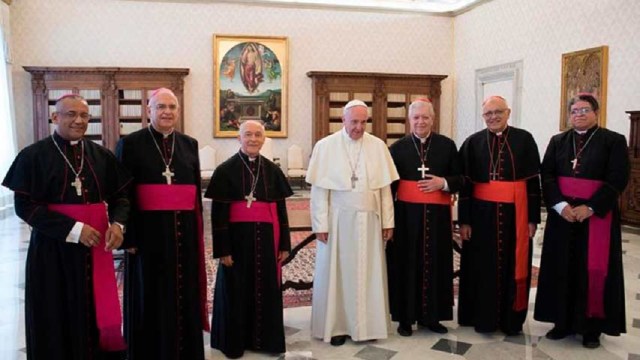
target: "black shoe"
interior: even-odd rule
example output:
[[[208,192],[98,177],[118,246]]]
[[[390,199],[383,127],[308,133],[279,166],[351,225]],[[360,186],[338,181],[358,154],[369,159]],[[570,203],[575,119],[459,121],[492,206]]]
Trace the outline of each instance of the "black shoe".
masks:
[[[600,347],[599,334],[591,333],[587,333],[583,335],[583,347],[591,349],[593,349]]]
[[[402,336],[407,337],[412,336],[412,326],[407,323],[405,323],[401,322],[398,327],[397,330],[398,334]]]
[[[567,331],[562,329],[557,326],[553,326],[555,327],[548,332],[547,332],[545,336],[547,339],[554,340],[559,340],[564,338],[569,335]]]
[[[429,324],[426,327],[431,331],[435,333],[442,334],[444,334],[448,333],[448,329],[444,326],[438,322],[433,322],[435,323]]]
[[[347,336],[346,335],[342,335],[340,336],[335,336],[331,337],[330,344],[333,346],[340,346],[345,344]]]

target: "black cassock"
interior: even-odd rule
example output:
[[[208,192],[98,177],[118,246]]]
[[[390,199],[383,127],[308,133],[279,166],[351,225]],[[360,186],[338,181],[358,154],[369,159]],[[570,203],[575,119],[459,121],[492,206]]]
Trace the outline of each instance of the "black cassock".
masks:
[[[245,154],[238,152],[216,168],[205,195],[213,200],[211,215],[214,258],[232,255],[233,265],[229,268],[219,262],[215,287],[211,333],[211,346],[220,350],[228,356],[236,357],[242,355],[245,349],[271,353],[281,353],[285,351],[282,294],[277,273],[273,231],[273,224],[264,222],[230,222],[230,206],[232,202],[246,203],[245,196],[251,192],[252,174],[256,174],[260,162],[260,171],[254,194],[256,201],[276,203],[280,227],[279,251],[290,251],[290,237],[285,199],[293,193],[282,171],[272,162],[261,156],[259,160],[250,161]]]
[[[33,360],[44,359],[67,360],[120,358],[117,354],[100,352],[98,342],[93,293],[91,250],[81,243],[67,243],[66,238],[76,221],[62,214],[47,209],[47,204],[81,204],[107,202],[110,221],[125,224],[129,211],[126,188],[131,180],[125,169],[118,164],[112,152],[85,139],[84,163],[80,176],[82,184],[82,195],[78,196],[75,188],[70,185],[75,176],[55,146],[50,136],[27,147],[20,152],[6,175],[2,184],[15,192],[15,209],[18,216],[30,225],[32,229],[26,262],[25,291],[25,318],[27,358]],[[81,162],[81,144],[73,145],[55,134],[56,142],[77,171]]]
[[[625,188],[629,177],[629,164],[626,141],[623,135],[601,128],[593,127],[585,135],[579,135],[572,130],[554,136],[549,143],[542,164],[542,180],[544,198],[548,211],[541,262],[534,318],[539,321],[552,322],[569,331],[583,334],[587,332],[603,332],[610,335],[618,335],[625,332],[625,298],[622,261],[620,217],[617,198]],[[612,211],[612,221],[608,270],[604,291],[604,319],[586,318],[588,279],[587,265],[588,251],[588,221],[572,224],[564,220],[552,206],[562,201],[566,201],[573,206],[585,204],[593,209],[595,216],[603,217],[607,212]],[[559,190],[557,179],[560,176],[604,181],[604,185],[587,201],[564,197]],[[576,151],[579,155],[576,170],[572,169]]]
[[[395,225],[393,241],[388,242],[386,247],[390,308],[393,321],[427,324],[453,318],[453,264],[451,207],[447,205],[410,203],[396,199],[394,208],[395,212]],[[419,152],[425,160],[425,166],[429,168],[428,173],[445,178],[451,193],[457,192],[463,184],[455,143],[447,137],[433,133],[424,143],[411,134],[399,140],[390,147],[390,151],[401,180],[417,181],[422,179],[422,173],[417,170],[422,164]],[[391,185],[395,196],[397,186],[397,182]]]
[[[199,257],[198,246],[198,223],[195,211],[141,211],[136,203],[135,186],[143,184],[166,184],[166,178],[162,174],[165,170],[165,164],[172,157],[170,169],[173,173],[172,184],[195,185],[198,208],[201,212],[200,177],[197,140],[176,131],[166,138],[150,127],[135,132],[121,139],[116,150],[117,156],[134,177],[131,218],[125,237],[126,246],[137,248],[136,254],[126,254],[125,293],[125,332],[129,346],[129,360],[160,359],[204,359],[203,324],[201,320],[200,288],[198,268]],[[175,149],[171,152],[175,135]],[[163,154],[162,158],[158,146]]]
[[[528,223],[538,224],[540,220],[540,188],[539,171],[540,163],[537,145],[529,132],[509,125],[500,137],[485,129],[471,135],[462,145],[460,152],[465,178],[465,184],[460,192],[459,205],[459,223],[471,225],[472,231],[471,239],[463,242],[461,257],[460,280],[458,311],[458,322],[464,326],[474,326],[477,332],[489,332],[500,330],[509,334],[521,331],[528,310],[514,311],[514,303],[516,298],[515,265],[516,238],[515,233],[515,205],[511,203],[497,203],[476,199],[472,196],[474,183],[486,183],[494,179],[498,181],[526,181],[527,195]],[[529,238],[528,278],[526,288],[528,293],[531,275],[532,242]]]

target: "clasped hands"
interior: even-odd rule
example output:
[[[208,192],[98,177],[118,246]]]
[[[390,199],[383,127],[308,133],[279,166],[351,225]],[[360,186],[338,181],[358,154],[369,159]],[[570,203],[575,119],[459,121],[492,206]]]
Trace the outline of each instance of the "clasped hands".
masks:
[[[562,210],[560,214],[564,220],[571,223],[578,222],[582,222],[592,216],[594,212],[586,205],[581,205],[574,207],[570,205],[566,205]]]
[[[110,251],[119,248],[123,241],[123,235],[121,227],[118,224],[112,223],[106,232],[105,237],[105,251]],[[87,247],[91,248],[99,245],[101,241],[101,233],[88,224],[84,224],[82,228],[79,241]]]

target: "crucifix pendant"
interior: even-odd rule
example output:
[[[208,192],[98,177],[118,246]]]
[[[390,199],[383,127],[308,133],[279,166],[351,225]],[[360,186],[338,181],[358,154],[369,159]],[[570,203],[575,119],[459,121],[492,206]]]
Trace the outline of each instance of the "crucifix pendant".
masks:
[[[429,168],[424,165],[424,163],[422,163],[422,166],[416,169],[421,172],[421,176],[423,180],[426,176],[426,172],[429,171]]]
[[[577,166],[578,160],[579,159],[575,158],[574,159],[570,161],[573,165],[572,166],[572,170],[575,170]]]
[[[247,203],[246,207],[249,208],[251,207],[252,202],[256,200],[257,199],[253,196],[253,192],[250,192],[249,194],[244,197],[247,201]]]
[[[352,188],[353,189],[355,189],[355,185],[356,181],[358,181],[359,178],[355,175],[355,172],[353,172],[351,178],[350,177]]]
[[[71,181],[71,186],[75,187],[77,196],[81,196],[82,194],[82,184],[78,176],[76,176],[74,181],[72,183]]]
[[[172,184],[172,177],[174,174],[174,173],[170,171],[169,166],[167,165],[164,172],[162,174],[166,179],[167,184]]]

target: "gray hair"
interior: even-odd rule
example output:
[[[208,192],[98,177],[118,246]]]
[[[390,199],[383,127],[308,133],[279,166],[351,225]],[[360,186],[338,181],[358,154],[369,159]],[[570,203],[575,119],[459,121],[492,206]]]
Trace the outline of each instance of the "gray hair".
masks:
[[[427,101],[421,100],[417,100],[412,102],[409,106],[408,114],[411,116],[411,114],[419,108],[426,107],[428,108],[429,113],[432,118],[435,117],[435,112],[432,103]]]
[[[250,123],[258,125],[261,129],[264,134],[266,131],[264,126],[261,122],[254,120],[248,120],[241,123],[239,129],[239,134],[242,134],[245,128],[246,128],[246,124]]]

